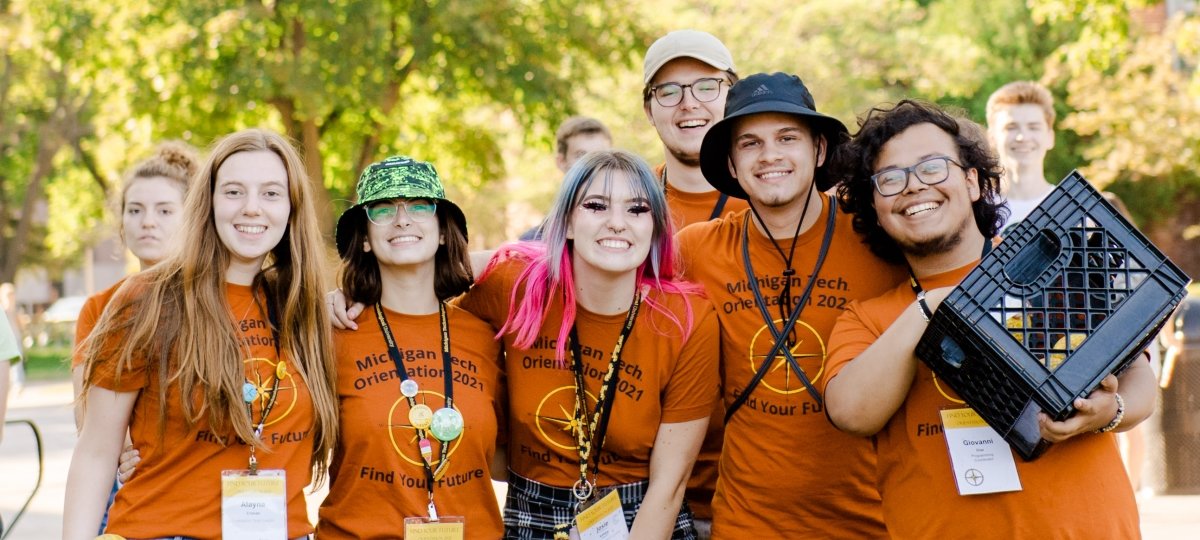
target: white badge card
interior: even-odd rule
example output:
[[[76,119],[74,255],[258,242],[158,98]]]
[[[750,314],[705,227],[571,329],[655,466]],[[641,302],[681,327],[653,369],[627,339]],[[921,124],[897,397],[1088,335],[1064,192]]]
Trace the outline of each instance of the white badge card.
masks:
[[[577,514],[571,537],[581,540],[626,540],[629,536],[629,531],[625,519],[619,495],[615,489],[604,496],[587,506]]]
[[[259,470],[255,476],[247,470],[222,470],[221,484],[222,488],[222,538],[226,540],[287,540],[287,508],[285,470]]]
[[[940,410],[954,476],[960,495],[971,495],[1002,492],[1018,491],[1022,489],[1011,449],[1007,442],[971,408]]]
[[[404,539],[409,540],[463,540],[465,532],[465,518],[461,516],[442,516],[436,521],[423,517],[406,517],[404,521]]]

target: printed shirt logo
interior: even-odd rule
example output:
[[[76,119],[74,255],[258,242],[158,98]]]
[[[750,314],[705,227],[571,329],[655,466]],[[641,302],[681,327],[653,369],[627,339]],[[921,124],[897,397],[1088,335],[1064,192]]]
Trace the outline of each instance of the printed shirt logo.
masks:
[[[251,358],[243,361],[248,371],[247,377],[249,382],[255,386],[257,391],[252,403],[255,413],[251,420],[256,422],[271,399],[276,376],[280,376],[278,388],[279,396],[276,400],[263,427],[269,427],[282,421],[290,415],[297,403],[296,381],[284,360],[274,361],[264,358]]]
[[[816,330],[801,320],[797,320],[793,329],[792,335],[795,344],[790,349],[794,357],[814,386],[819,381],[825,368],[826,354],[825,344]],[[785,355],[781,349],[776,355],[772,366],[759,384],[777,394],[788,395],[806,391],[805,387],[789,365]],[[756,372],[774,346],[774,340],[771,331],[764,324],[755,334],[751,341],[749,351],[749,363],[752,372]],[[778,319],[772,322],[780,329],[785,321]]]
[[[576,435],[581,426],[574,416],[575,398],[575,385],[558,387],[548,393],[537,406],[535,419],[540,438],[547,443],[554,446],[565,450],[572,451],[577,449]],[[591,392],[587,392],[586,411],[594,411],[596,398]]]
[[[389,411],[387,427],[390,441],[394,450],[404,461],[417,467],[423,467],[423,461],[419,451],[417,431],[408,420],[409,408],[407,398],[399,397],[393,403]],[[438,404],[445,404],[445,394],[430,390],[421,390],[414,399],[419,403],[425,404],[435,411],[441,408]],[[430,434],[429,439],[434,449],[431,459],[431,467],[436,469],[440,461],[440,444],[447,444],[439,441]],[[467,435],[469,427],[464,429],[463,433],[452,441],[447,454],[447,460],[453,455]],[[462,413],[461,409],[455,405],[454,409]]]

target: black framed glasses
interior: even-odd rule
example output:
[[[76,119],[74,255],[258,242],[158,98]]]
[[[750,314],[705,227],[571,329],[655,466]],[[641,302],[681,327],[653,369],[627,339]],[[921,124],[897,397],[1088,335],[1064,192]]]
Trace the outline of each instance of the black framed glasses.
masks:
[[[683,84],[671,82],[650,87],[649,92],[662,107],[673,107],[682,102],[685,91],[689,89],[693,97],[699,102],[712,102],[720,96],[722,82],[728,84],[727,80],[723,78],[701,78],[690,84]]]
[[[870,176],[878,193],[885,198],[901,194],[907,187],[910,172],[916,176],[919,181],[926,185],[935,185],[943,182],[949,177],[949,164],[953,164],[965,170],[963,165],[946,156],[938,156],[923,160],[910,167],[886,169]]]
[[[369,205],[365,209],[367,217],[372,223],[381,226],[391,225],[397,221],[401,207],[413,222],[427,222],[436,212],[436,202],[428,199],[402,199],[391,201],[383,201]]]

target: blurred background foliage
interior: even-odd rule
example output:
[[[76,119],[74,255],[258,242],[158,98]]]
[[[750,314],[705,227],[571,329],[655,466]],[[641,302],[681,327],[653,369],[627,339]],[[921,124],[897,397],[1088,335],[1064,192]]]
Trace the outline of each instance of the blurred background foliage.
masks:
[[[109,206],[124,171],[163,139],[182,139],[202,148],[221,135],[243,127],[266,125],[287,134],[305,151],[308,176],[320,186],[326,231],[353,195],[353,185],[362,166],[391,154],[409,154],[435,163],[468,216],[474,247],[493,247],[537,222],[559,183],[553,160],[553,129],[570,113],[596,116],[611,127],[616,143],[658,163],[663,153],[641,107],[641,57],[653,39],[672,29],[691,27],[713,32],[731,48],[741,75],[764,71],[796,72],[810,85],[820,109],[854,126],[856,117],[876,104],[913,96],[960,108],[982,123],[987,95],[1006,81],[1031,78],[1046,83],[1058,97],[1059,134],[1047,168],[1050,177],[1062,177],[1074,167],[1123,198],[1146,231],[1193,275],[1200,275],[1200,74],[1200,22],[1193,3],[1140,0],[863,0],[779,2],[663,0],[650,4],[631,0],[381,0],[105,0],[0,0],[0,281],[10,281],[19,267],[78,267],[83,249],[112,232],[115,217]],[[1193,14],[1167,12],[1186,4]]]

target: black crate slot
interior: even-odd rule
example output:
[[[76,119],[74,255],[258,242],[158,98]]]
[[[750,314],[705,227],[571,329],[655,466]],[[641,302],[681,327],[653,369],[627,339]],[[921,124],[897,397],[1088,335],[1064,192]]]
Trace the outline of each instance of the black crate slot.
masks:
[[[1039,437],[1036,415],[1040,409],[1059,421],[1072,415],[1074,398],[1086,396],[1107,375],[1124,369],[1149,343],[1186,292],[1188,277],[1131,225],[1077,172],[1073,172],[964,279],[939,307],[917,348],[917,355],[1015,448],[1026,459],[1033,459],[1049,445]]]

